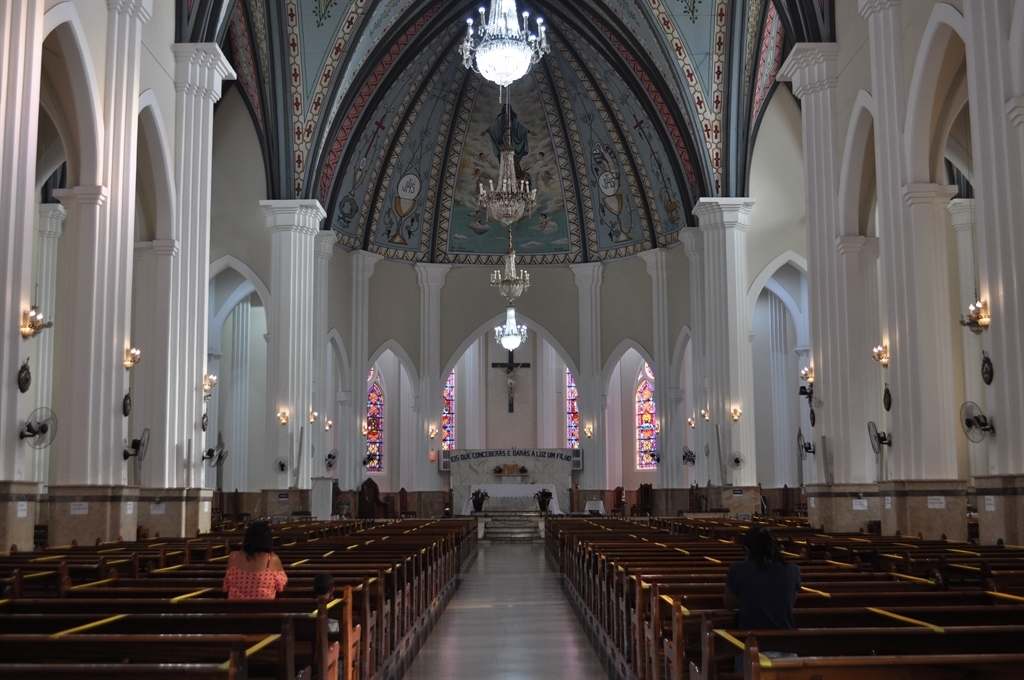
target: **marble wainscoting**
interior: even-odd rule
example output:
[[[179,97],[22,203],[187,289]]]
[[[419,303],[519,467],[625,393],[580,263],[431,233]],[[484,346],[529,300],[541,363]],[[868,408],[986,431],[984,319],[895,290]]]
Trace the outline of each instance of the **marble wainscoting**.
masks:
[[[34,544],[34,526],[36,518],[36,508],[40,493],[40,483],[28,481],[1,481],[0,486],[0,551],[11,551],[15,545],[18,551],[32,551]]]
[[[138,514],[138,525],[148,530],[150,538],[157,535],[164,537],[193,537],[202,532],[209,532],[211,524],[211,509],[213,494],[213,489],[193,488],[189,489],[181,488],[168,489],[158,488],[145,488],[140,491]]]
[[[93,544],[97,541],[135,540],[138,518],[139,487],[95,485],[69,485],[65,486],[50,486],[48,490],[49,518],[48,542],[50,546],[68,545],[73,541],[83,544]]]
[[[993,545],[1001,538],[1008,545],[1024,545],[1024,475],[988,475],[974,477],[978,509],[979,540],[982,545]]]
[[[812,526],[820,526],[827,532],[847,532],[868,531],[868,522],[881,520],[881,502],[877,484],[808,484],[806,488],[808,520]]]
[[[939,539],[943,534],[949,540],[967,541],[967,482],[959,480],[891,480],[878,483],[879,496],[882,500],[882,535],[893,535],[898,531],[905,536],[921,534],[924,539]]]

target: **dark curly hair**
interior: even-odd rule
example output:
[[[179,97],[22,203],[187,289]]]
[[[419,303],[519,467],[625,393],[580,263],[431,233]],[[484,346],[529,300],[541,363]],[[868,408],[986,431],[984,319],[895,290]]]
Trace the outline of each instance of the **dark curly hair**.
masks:
[[[245,553],[248,560],[252,560],[257,553],[273,553],[273,537],[268,524],[264,521],[256,521],[251,524],[246,531],[243,541],[242,548]]]
[[[759,567],[765,567],[777,564],[785,564],[786,560],[781,551],[777,539],[765,526],[754,526],[744,534],[741,544],[747,551],[748,559],[757,563]]]

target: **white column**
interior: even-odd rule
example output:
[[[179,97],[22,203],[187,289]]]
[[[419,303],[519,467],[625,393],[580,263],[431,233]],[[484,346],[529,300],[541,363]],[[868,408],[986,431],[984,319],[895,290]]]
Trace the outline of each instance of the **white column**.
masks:
[[[793,474],[795,467],[792,457],[796,454],[795,434],[791,429],[790,403],[792,399],[790,380],[787,323],[788,311],[779,296],[772,294],[768,296],[769,314],[769,346],[771,366],[771,373],[773,438],[774,486],[780,488],[784,485],[794,486],[796,481]]]
[[[431,463],[428,453],[432,443],[429,438],[428,427],[432,425],[440,430],[442,403],[441,399],[444,381],[441,375],[440,351],[441,329],[441,291],[450,266],[437,264],[417,263],[415,267],[420,291],[420,363],[418,412],[419,422],[414,449],[413,472],[417,490],[440,490],[441,480],[435,464]]]
[[[974,175],[972,181],[975,197],[978,294],[988,305],[992,321],[990,327],[981,335],[982,345],[992,359],[996,373],[992,384],[985,387],[987,411],[997,425],[998,436],[989,441],[989,474],[1023,474],[1024,464],[1020,444],[1024,439],[1024,297],[1021,284],[1024,279],[1024,238],[1021,228],[1024,217],[1024,94],[1019,88],[1019,63],[1015,64],[1008,35],[1015,4],[1017,14],[1021,11],[1018,3],[965,0],[963,7],[965,22]]]
[[[327,454],[331,448],[328,443],[329,435],[325,428],[325,423],[329,412],[333,412],[331,405],[335,398],[331,391],[332,379],[328,357],[328,331],[329,263],[334,254],[338,234],[331,229],[316,233],[314,246],[312,360],[312,406],[319,414],[317,421],[311,426],[312,462],[311,470],[312,476],[324,476],[328,474],[325,463]]]
[[[653,346],[655,401],[660,431],[658,435],[658,447],[660,460],[657,470],[657,486],[661,488],[680,488],[682,484],[680,444],[674,426],[674,417],[678,402],[669,403],[670,387],[678,382],[678,376],[671,376],[671,349],[668,334],[668,304],[666,250],[660,248],[641,252],[640,257],[645,261],[647,270],[652,280],[653,332]]]
[[[878,333],[865,335],[865,326],[877,329],[878,323],[869,323],[867,311],[873,300],[877,300],[877,287],[873,281],[867,281],[862,264],[862,254],[868,237],[843,235],[836,238],[835,250],[838,290],[844,304],[845,313],[839,315],[835,341],[832,345],[829,380],[818,379],[814,387],[848,387],[829,391],[823,411],[829,413],[828,426],[823,422],[822,433],[832,433],[828,443],[833,456],[835,481],[841,483],[861,483],[874,481],[874,456],[868,436],[866,422],[879,420],[880,413],[869,410],[869,405],[881,403],[876,396],[881,392],[878,382],[879,366],[871,357],[870,350],[879,343]],[[833,399],[843,403],[844,414],[837,414],[827,406]],[[874,298],[869,295],[869,291],[875,291]],[[836,384],[837,376],[842,382]]]
[[[2,310],[0,337],[0,446],[0,480],[25,479],[31,471],[25,468],[24,452],[29,448],[18,445],[19,422],[29,405],[25,396],[20,393],[15,378],[30,346],[20,335],[21,315],[31,307],[33,293],[31,283],[33,244],[32,227],[35,217],[35,174],[37,150],[40,75],[43,35],[44,0],[0,3],[0,75],[0,177],[0,251],[5,255],[0,261],[0,303]],[[55,309],[42,309],[48,320]],[[33,370],[39,367],[38,363],[32,363]],[[54,333],[53,328],[42,333]]]
[[[853,370],[859,352],[868,352],[877,341],[862,348],[854,339],[862,325],[857,254],[858,243],[848,242],[857,238],[857,225],[842,224],[838,202],[839,170],[842,148],[837,136],[835,122],[838,116],[837,85],[837,46],[831,43],[797,44],[780,70],[779,79],[792,82],[794,92],[801,100],[803,140],[806,162],[806,195],[810,345],[809,366],[813,367],[815,375],[816,422],[812,431],[804,430],[805,439],[816,442],[819,453],[827,447],[834,462],[834,482],[867,481],[869,475],[863,459],[866,426],[860,411],[863,400],[859,374]]]
[[[537,448],[565,448],[567,444],[566,439],[566,422],[565,379],[564,370],[559,370],[562,363],[553,347],[534,336],[537,348],[536,359],[536,372],[535,397],[537,425]]]
[[[231,313],[233,344],[231,354],[230,384],[218,383],[217,388],[221,397],[229,398],[223,426],[225,443],[230,454],[224,464],[223,491],[248,491],[247,471],[248,459],[249,409],[250,405],[249,388],[250,354],[250,325],[251,295],[239,302]]]
[[[176,370],[175,376],[177,399],[170,416],[175,451],[168,453],[185,465],[173,464],[171,485],[192,487],[201,484],[203,467],[200,454],[205,442],[201,429],[202,403],[202,380],[205,373],[208,313],[210,202],[212,154],[213,104],[220,99],[222,80],[235,78],[235,74],[219,47],[212,43],[172,45],[175,62],[176,116],[175,141],[175,179],[180,257],[174,259],[178,269],[172,275],[178,294],[173,303],[172,322],[176,322],[177,342],[172,364]]]
[[[292,464],[286,479],[279,479],[278,483],[289,487],[310,488],[311,462],[310,454],[311,428],[320,424],[310,422],[312,386],[313,280],[314,238],[326,213],[317,200],[277,200],[260,202],[271,234],[271,280],[272,302],[266,312],[269,337],[268,354],[268,394],[272,410],[267,416],[272,425],[268,439],[273,457],[286,456]],[[279,412],[288,412],[288,423],[282,426],[276,418]]]
[[[38,262],[36,303],[45,314],[52,314],[55,308],[56,298],[58,241],[63,231],[66,210],[58,203],[48,203],[39,205],[38,216]],[[42,333],[35,338],[36,348],[31,366],[36,408],[53,406],[53,355],[54,335],[52,331]],[[44,487],[48,483],[49,449],[33,450],[34,456],[31,479],[43,483]]]
[[[686,416],[695,418],[693,446],[696,457],[694,475],[697,485],[706,486],[709,480],[718,480],[718,460],[704,454],[706,445],[713,456],[711,449],[714,439],[710,422],[702,417],[701,410],[709,407],[705,353],[706,328],[705,323],[704,237],[699,229],[685,229],[682,236],[689,266],[690,314],[691,341],[692,391],[689,401],[693,410]]]
[[[347,435],[344,440],[348,445],[340,452],[339,471],[339,484],[342,489],[356,489],[368,475],[362,463],[365,453],[366,440],[361,430],[366,418],[367,374],[369,370],[368,327],[369,283],[375,264],[383,257],[377,254],[359,250],[352,253],[351,319],[350,332],[351,364],[348,409],[350,416],[345,424]]]
[[[578,406],[581,424],[581,447],[583,451],[583,469],[579,476],[580,489],[605,489],[608,482],[607,471],[606,392],[607,386],[603,384],[601,360],[601,286],[603,269],[601,263],[569,265],[574,273],[579,297],[580,352],[579,367],[580,375],[575,376],[578,393]],[[583,431],[589,424],[593,430],[593,438],[587,438]]]
[[[886,446],[881,454],[874,454],[867,432],[866,421],[874,421],[879,430],[888,432],[888,413],[884,409],[882,396],[888,371],[872,358],[868,349],[852,353],[851,358],[854,374],[857,379],[855,386],[859,386],[861,398],[853,399],[852,407],[861,409],[860,423],[855,415],[852,440],[853,456],[859,450],[867,463],[869,471],[866,481],[871,482],[881,480],[885,471],[882,465],[889,450]],[[859,251],[860,285],[861,296],[857,302],[861,307],[862,323],[859,334],[854,333],[857,348],[870,348],[879,343],[881,336],[878,277],[879,241],[878,237],[864,237]]]
[[[975,199],[952,199],[947,206],[956,236],[959,283],[959,309],[965,310],[978,299],[975,266],[974,234],[975,226]],[[983,413],[987,413],[985,386],[981,378],[982,345],[981,337],[962,326],[961,332],[964,390],[965,400],[976,402]],[[974,476],[990,474],[988,460],[989,437],[985,437],[980,443],[968,442],[970,474]]]
[[[222,390],[215,388],[209,394],[210,398],[206,402],[206,412],[208,423],[206,435],[207,448],[212,448],[217,440],[217,433],[223,429],[220,419],[220,404],[224,394]],[[212,342],[207,352],[207,372],[211,375],[221,375],[220,362],[223,355],[220,344],[222,339],[217,337],[216,347]],[[208,486],[215,488],[215,480],[211,478]]]
[[[710,425],[721,427],[721,453],[727,460],[732,451],[742,451],[747,464],[730,475],[733,485],[752,485],[757,482],[752,389],[752,359],[750,350],[749,321],[746,298],[746,232],[754,200],[749,198],[731,198],[715,199],[701,198],[692,212],[698,217],[705,244],[706,367],[708,378],[708,397],[711,415]],[[739,421],[732,421],[731,412],[735,407],[744,411]],[[717,441],[712,440],[711,456],[716,464]]]

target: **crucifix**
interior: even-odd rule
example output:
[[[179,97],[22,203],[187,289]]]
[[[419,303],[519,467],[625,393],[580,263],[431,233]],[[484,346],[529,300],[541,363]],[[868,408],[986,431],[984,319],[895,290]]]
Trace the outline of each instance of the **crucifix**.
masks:
[[[508,413],[514,413],[514,391],[516,383],[514,376],[515,370],[519,368],[528,368],[532,365],[528,362],[522,363],[518,363],[514,361],[513,354],[513,350],[509,350],[508,361],[503,363],[499,362],[492,362],[491,367],[505,369],[508,379]]]

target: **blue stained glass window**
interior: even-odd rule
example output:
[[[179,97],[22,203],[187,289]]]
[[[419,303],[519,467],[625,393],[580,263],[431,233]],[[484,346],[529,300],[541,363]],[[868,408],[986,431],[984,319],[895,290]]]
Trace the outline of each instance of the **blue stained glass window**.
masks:
[[[453,369],[446,380],[443,395],[442,426],[442,449],[450,451],[455,449],[455,372]]]
[[[366,455],[364,461],[367,472],[383,472],[383,423],[384,401],[382,391],[378,383],[374,382],[370,387],[367,394],[366,435]]]
[[[567,441],[568,448],[573,449],[578,449],[580,445],[579,436],[579,414],[577,406],[578,392],[575,381],[569,369],[566,369],[566,409],[567,419],[566,423]]]

